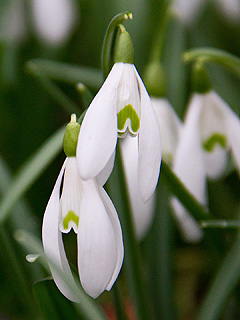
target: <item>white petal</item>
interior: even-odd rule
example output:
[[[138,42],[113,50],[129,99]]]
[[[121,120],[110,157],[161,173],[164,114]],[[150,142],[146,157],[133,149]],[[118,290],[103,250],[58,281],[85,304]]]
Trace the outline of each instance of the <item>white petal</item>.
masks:
[[[77,11],[76,2],[71,0],[40,0],[33,0],[32,3],[33,16],[35,21],[37,31],[40,37],[45,41],[51,44],[56,45],[60,45],[66,40],[74,25],[76,20],[76,15]]]
[[[52,261],[67,274],[72,277],[71,271],[68,263],[64,249],[62,238],[62,234],[59,229],[60,203],[59,199],[60,195],[60,187],[63,174],[67,163],[67,158],[63,165],[55,185],[47,206],[44,214],[42,230],[42,235],[43,245],[46,256],[50,259],[49,264],[53,278],[57,286],[64,296],[73,301],[78,302],[79,300],[68,288],[55,269],[52,265],[50,261]],[[72,278],[73,284],[74,286],[74,279]]]
[[[203,6],[204,0],[194,0],[190,1],[182,0],[175,0],[173,4],[173,8],[177,14],[184,23],[189,24],[193,23],[196,18],[201,12],[204,6],[204,4]]]
[[[103,186],[105,184],[109,177],[112,171],[114,166],[115,154],[115,149],[107,164],[104,169],[100,172],[96,178],[97,181],[99,185]]]
[[[83,182],[83,194],[78,236],[78,266],[81,283],[85,291],[94,298],[96,298],[105,290],[112,278],[117,262],[117,245],[113,227],[103,202],[100,196],[97,185],[93,180]]]
[[[196,243],[200,241],[201,240],[203,236],[203,232],[197,222],[186,210],[176,198],[172,198],[174,199],[171,199],[171,204],[173,208],[174,212],[174,216],[181,231],[181,234],[186,242],[192,243]]]
[[[68,159],[64,175],[62,193],[60,201],[60,211],[61,219],[60,226],[60,231],[64,233],[68,233],[73,227],[75,233],[79,232],[78,231],[78,224],[74,218],[67,224],[68,228],[63,223],[64,219],[70,212],[79,218],[80,214],[80,210],[81,200],[82,189],[81,180],[78,174],[76,158],[74,157],[67,158]]]
[[[222,12],[229,21],[230,23],[234,22],[239,23],[240,13],[240,4],[239,0],[216,0],[216,7],[217,9],[221,9]]]
[[[131,106],[136,113],[136,118],[137,116],[139,120],[141,116],[140,103],[140,98],[138,86],[138,83],[135,72],[135,68],[133,64],[125,63],[123,65],[123,70],[120,83],[119,84],[118,91],[117,108],[117,112],[119,112],[127,106]],[[136,129],[131,122],[131,119],[128,118],[125,123],[121,131],[118,125],[118,131],[122,134],[126,133],[127,128],[132,135],[137,135],[139,128]]]
[[[171,106],[167,99],[161,98],[151,98],[157,117],[159,125],[161,137],[162,147],[162,158],[171,165],[174,157],[178,142],[181,128],[181,122],[173,108]]]
[[[236,113],[230,108],[220,96],[215,93],[215,98],[217,102],[219,107],[223,113],[225,129],[228,141],[228,144],[231,150],[239,172],[240,172],[240,120]]]
[[[203,110],[201,116],[201,138],[203,143],[209,139],[213,135],[217,133],[223,135],[221,136],[226,136],[226,130],[224,122],[224,114],[222,110],[221,105],[219,98],[214,91],[202,95],[203,103]],[[208,177],[212,179],[217,179],[223,174],[226,167],[227,161],[227,150],[223,148],[218,144],[216,144],[211,152],[209,152],[203,149],[204,151],[203,153],[205,166]]]
[[[119,219],[115,208],[111,200],[104,189],[99,187],[99,191],[100,195],[105,207],[112,225],[114,232],[117,250],[117,259],[115,268],[111,279],[109,283],[105,289],[109,291],[116,280],[122,266],[124,253],[122,231]]]
[[[181,131],[179,143],[177,148],[173,166],[174,171],[186,187],[200,203],[204,205],[207,203],[206,186],[206,174],[204,166],[202,148],[200,138],[200,117],[203,106],[203,99],[202,95],[194,94],[191,100],[185,122]],[[186,224],[186,214],[188,214],[184,207],[175,199],[172,204],[178,221],[182,219],[181,227],[185,228],[185,235],[188,239],[192,236],[188,229],[188,224]],[[194,224],[192,229],[195,229]],[[189,222],[191,219],[188,219]]]
[[[120,139],[121,154],[124,168],[125,176],[128,189],[129,198],[132,212],[134,225],[137,237],[139,239],[143,238],[149,228],[153,218],[154,212],[154,201],[155,199],[153,195],[145,204],[140,195],[138,184],[137,168],[138,164],[138,137],[132,137],[128,135],[125,139]]]
[[[113,67],[102,87],[90,105],[82,123],[79,135],[77,149],[77,158],[80,177],[84,180],[95,178],[104,168],[107,164],[115,149],[117,140],[117,115],[116,111],[117,93],[118,85],[121,77],[123,65],[122,63],[116,63]]]
[[[158,123],[157,117],[153,108],[150,98],[142,81],[136,70],[136,75],[138,79],[140,89],[141,101],[141,118],[140,122],[139,143],[139,151],[138,172],[138,176],[139,190],[142,198],[144,202],[148,201],[153,194],[155,190],[157,184],[160,171],[161,155],[161,148],[160,131]]]

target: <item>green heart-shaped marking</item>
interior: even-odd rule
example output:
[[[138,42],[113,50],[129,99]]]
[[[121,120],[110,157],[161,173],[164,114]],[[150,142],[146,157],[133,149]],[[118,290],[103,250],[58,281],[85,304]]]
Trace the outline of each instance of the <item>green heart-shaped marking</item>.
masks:
[[[64,216],[63,223],[63,228],[67,230],[69,225],[70,221],[73,221],[76,225],[77,227],[79,222],[79,218],[71,209],[65,217]]]
[[[132,106],[133,105],[129,104],[119,111],[117,115],[118,119],[118,130],[122,131],[128,118],[131,122],[131,130],[129,130],[133,133],[136,133],[138,130],[140,126],[140,120],[136,111]]]
[[[205,141],[204,141],[202,145],[204,150],[208,152],[212,152],[216,144],[219,144],[224,150],[227,146],[227,140],[225,136],[223,134],[219,133],[216,133],[211,136]]]

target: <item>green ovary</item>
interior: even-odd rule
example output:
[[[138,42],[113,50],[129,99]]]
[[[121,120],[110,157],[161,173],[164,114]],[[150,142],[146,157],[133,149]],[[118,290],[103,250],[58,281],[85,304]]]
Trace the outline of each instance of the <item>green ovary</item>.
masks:
[[[219,133],[215,133],[206,140],[204,141],[202,145],[204,150],[208,152],[212,152],[216,144],[219,144],[224,150],[227,146],[227,140],[225,136],[223,134]]]
[[[63,223],[63,227],[64,229],[68,229],[68,228],[70,221],[73,221],[76,225],[77,227],[79,222],[79,218],[71,209],[65,217],[64,216]]]
[[[130,103],[123,108],[123,109],[119,111],[117,115],[118,117],[118,130],[122,131],[128,118],[131,122],[131,129],[132,133],[136,133],[138,130],[140,126],[140,120],[137,113]]]

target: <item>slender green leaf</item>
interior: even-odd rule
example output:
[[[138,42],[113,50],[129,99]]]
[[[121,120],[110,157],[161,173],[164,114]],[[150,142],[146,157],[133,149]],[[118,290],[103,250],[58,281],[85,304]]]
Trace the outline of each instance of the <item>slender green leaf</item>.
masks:
[[[32,157],[32,158],[27,161],[19,172],[17,176],[13,179],[10,187],[7,193],[3,199],[0,204],[0,223],[3,223],[16,203],[20,198],[31,186],[41,174],[54,159],[61,150],[63,137],[65,129],[65,126],[54,133],[37,151]]]
[[[197,320],[217,320],[221,314],[223,310],[224,306],[234,289],[240,281],[240,233],[238,233],[237,239],[227,254],[216,276],[211,285],[208,293],[200,309],[199,314],[197,317]]]
[[[41,70],[45,74],[52,79],[55,80],[75,85],[79,82],[83,82],[83,83],[91,88],[95,89],[99,89],[102,83],[103,79],[101,70],[88,67],[84,66],[79,66],[62,63],[51,61],[45,60],[35,59],[30,61],[25,65],[28,71],[34,74],[36,67]]]
[[[40,306],[44,319],[49,320],[59,320],[76,319],[80,319],[84,320],[78,313],[73,303],[66,299],[60,292],[57,288],[53,281],[54,280],[45,279],[47,280],[41,280],[34,284],[33,288],[34,294]]]
[[[105,316],[104,316],[103,312],[96,302],[86,294],[80,285],[79,280],[75,278],[76,285],[73,285],[71,277],[63,272],[55,263],[54,261],[49,261],[53,267],[60,276],[65,283],[73,293],[75,295],[79,297],[79,303],[75,304],[80,313],[84,316],[84,320],[106,320]],[[28,232],[22,230],[18,230],[15,235],[15,237],[29,252],[33,253],[40,253],[44,257],[43,252],[43,248],[41,243],[39,239]],[[39,260],[44,268],[48,270],[48,264],[46,259],[41,257]]]
[[[66,110],[69,114],[74,113],[79,114],[80,112],[80,108],[52,81],[38,65],[33,63],[34,62],[28,62],[27,65],[28,69],[36,78],[43,87],[54,100]]]

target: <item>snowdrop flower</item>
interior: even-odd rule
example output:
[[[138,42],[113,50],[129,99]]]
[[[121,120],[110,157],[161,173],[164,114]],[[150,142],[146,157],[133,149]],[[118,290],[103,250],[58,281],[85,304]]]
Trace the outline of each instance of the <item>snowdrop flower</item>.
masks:
[[[190,102],[183,128],[181,133],[180,140],[177,150],[174,162],[174,170],[184,184],[202,205],[207,205],[208,201],[207,199],[206,182],[207,177],[211,179],[219,179],[225,170],[229,150],[230,151],[236,163],[238,170],[240,170],[240,121],[238,117],[217,93],[212,90],[205,93],[194,93]],[[179,215],[186,216],[186,211],[177,200],[174,200],[175,209],[179,212]]]
[[[204,8],[204,6],[207,2],[207,0],[195,0],[191,1],[181,0],[175,0],[173,4],[173,7],[175,11],[179,16],[186,24],[190,24],[193,23],[196,18],[197,14],[198,16]],[[221,12],[226,18],[230,22],[238,22],[240,17],[240,2],[237,0],[212,0],[212,1],[215,5],[216,8],[221,11]]]
[[[121,226],[115,208],[107,194],[100,184],[94,179],[84,181],[79,177],[76,158],[76,150],[77,138],[80,126],[76,123],[75,116],[67,127],[64,139],[64,150],[67,156],[56,182],[44,214],[42,234],[43,243],[45,254],[49,259],[49,263],[52,275],[55,282],[60,291],[69,299],[77,302],[78,298],[70,291],[50,261],[54,263],[73,279],[67,258],[65,252],[62,237],[62,233],[68,233],[72,228],[77,235],[78,251],[78,268],[80,280],[83,288],[91,297],[96,298],[105,290],[110,290],[116,279],[122,266],[123,256],[123,244]]]
[[[75,0],[32,0],[33,21],[36,27],[36,31],[41,39],[46,42],[52,45],[57,46],[62,45],[67,39],[75,24],[77,17],[77,4]]]
[[[156,113],[159,125],[161,137],[162,147],[162,155],[163,159],[170,165],[172,165],[175,154],[179,139],[182,124],[178,116],[170,104],[167,98],[159,98],[151,97],[152,102]]]
[[[156,115],[149,96],[141,79],[134,65],[130,63],[116,62],[100,90],[90,105],[83,121],[78,141],[77,154],[79,173],[83,180],[87,180],[96,177],[104,168],[111,157],[114,157],[117,140],[118,137],[122,139],[129,137],[132,139],[136,138],[136,146],[135,150],[137,159],[136,164],[138,189],[141,197],[144,202],[148,202],[154,191],[158,180],[161,158],[161,147],[159,127]]]

